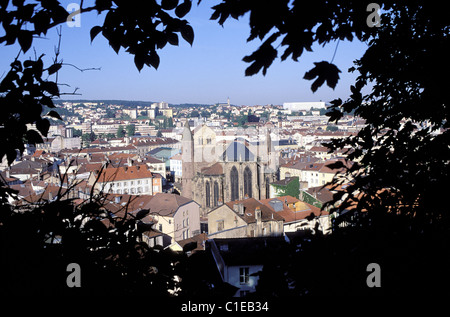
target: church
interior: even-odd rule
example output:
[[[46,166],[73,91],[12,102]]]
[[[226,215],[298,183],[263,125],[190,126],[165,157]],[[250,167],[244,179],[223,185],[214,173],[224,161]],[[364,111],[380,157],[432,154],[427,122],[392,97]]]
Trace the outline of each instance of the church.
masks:
[[[263,199],[269,198],[270,189],[269,184],[277,179],[277,173],[276,154],[273,148],[270,133],[270,128],[266,127],[263,132],[266,136],[265,141],[251,144],[244,138],[235,137],[231,140],[217,142],[215,132],[205,125],[197,127],[194,134],[191,130],[187,121],[182,136],[182,195],[192,199],[200,205],[201,216],[205,217],[210,210],[224,203],[248,198]]]

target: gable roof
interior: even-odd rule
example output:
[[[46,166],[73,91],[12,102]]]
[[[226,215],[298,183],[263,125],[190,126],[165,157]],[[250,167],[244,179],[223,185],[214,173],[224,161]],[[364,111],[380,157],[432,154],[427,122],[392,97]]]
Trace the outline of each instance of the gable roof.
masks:
[[[143,164],[144,165],[130,166],[126,166],[114,168],[109,167],[102,170],[98,178],[99,183],[116,181],[129,180],[137,179],[150,178],[154,177],[153,173],[148,169],[147,165]]]
[[[248,148],[245,144],[241,143],[242,142],[233,141],[222,154],[222,159],[225,161],[231,161],[235,162],[242,161],[253,161],[255,160],[255,156]]]
[[[174,216],[179,207],[194,201],[190,199],[179,195],[166,193],[157,193],[152,199],[148,205],[151,214],[157,214],[161,216],[170,216],[170,217]]]
[[[270,220],[279,221],[283,221],[283,218],[280,216],[270,208],[254,198],[250,198],[239,201],[234,201],[228,202],[225,204],[247,223],[252,223],[256,222],[255,211],[259,206],[261,212],[261,221],[272,221]],[[233,209],[234,205],[239,203],[243,204],[244,210],[243,215]]]
[[[312,214],[317,217],[323,215],[328,215],[328,212],[319,210],[321,208],[316,207],[291,196],[284,196],[280,197],[262,200],[260,201],[263,203],[274,211],[283,218],[286,223],[298,221],[305,219]],[[287,204],[291,204],[295,204],[295,210],[290,209]],[[283,207],[277,210],[277,205],[272,202],[277,202]]]

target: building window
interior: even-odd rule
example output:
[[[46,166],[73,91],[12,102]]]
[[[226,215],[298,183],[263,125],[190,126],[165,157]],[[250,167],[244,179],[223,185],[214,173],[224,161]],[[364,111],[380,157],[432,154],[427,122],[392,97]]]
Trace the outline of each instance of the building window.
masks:
[[[252,173],[249,167],[247,166],[244,170],[244,180],[243,178],[244,184],[244,197],[252,198]]]
[[[266,177],[266,189],[265,187],[266,191],[266,199],[270,198],[270,178],[268,177]]]
[[[224,230],[224,220],[221,220],[217,221],[217,231],[221,231]]]
[[[213,191],[213,204],[215,208],[218,204],[219,196],[219,186],[217,182],[214,182]]]
[[[207,181],[205,185],[205,193],[206,203],[206,207],[210,207],[210,183]]]
[[[231,193],[231,201],[239,200],[239,177],[238,172],[235,166],[233,166],[230,173]]]
[[[243,285],[247,285],[249,282],[249,268],[247,267],[241,267],[240,270],[240,284]]]

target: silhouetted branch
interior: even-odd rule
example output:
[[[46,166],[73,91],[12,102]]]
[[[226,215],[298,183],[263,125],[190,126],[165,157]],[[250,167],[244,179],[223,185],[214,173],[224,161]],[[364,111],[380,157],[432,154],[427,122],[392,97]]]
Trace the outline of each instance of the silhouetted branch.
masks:
[[[80,71],[83,72],[85,71],[96,70],[100,71],[101,69],[101,67],[95,68],[96,67],[86,68],[80,68],[75,65],[68,63],[62,63],[62,65],[69,66],[71,66]]]

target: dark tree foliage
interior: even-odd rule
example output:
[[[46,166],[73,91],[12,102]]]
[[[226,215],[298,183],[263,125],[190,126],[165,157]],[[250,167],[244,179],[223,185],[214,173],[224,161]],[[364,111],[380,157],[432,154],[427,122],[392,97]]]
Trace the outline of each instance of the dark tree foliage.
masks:
[[[163,296],[169,296],[168,290],[175,288],[177,281],[174,277],[177,271],[175,263],[183,258],[169,250],[148,247],[146,243],[141,242],[140,237],[143,231],[148,230],[148,225],[140,221],[150,210],[146,210],[134,215],[125,212],[123,217],[109,213],[102,207],[105,203],[102,198],[86,200],[83,204],[75,206],[71,199],[64,199],[64,193],[56,201],[39,203],[33,206],[27,206],[8,211],[6,206],[2,207],[0,221],[2,225],[0,230],[2,253],[0,277],[2,284],[1,291],[7,294],[32,294],[36,292],[46,292],[46,295],[77,294],[136,294],[140,292]],[[66,284],[66,278],[69,274],[66,270],[69,263],[78,263],[81,268],[81,288],[69,288]]]
[[[262,69],[264,74],[277,56],[277,51],[285,48],[280,60],[290,57],[297,61],[305,50],[310,51],[313,43],[324,44],[337,40],[360,40],[368,43],[368,49],[349,71],[356,71],[360,74],[351,89],[351,97],[343,103],[341,99],[332,100],[329,110],[330,122],[337,122],[344,114],[352,111],[366,121],[366,125],[356,136],[332,143],[330,150],[351,146],[352,151],[347,158],[357,161],[344,177],[334,181],[335,185],[351,183],[347,190],[338,195],[333,203],[341,199],[344,194],[349,194],[342,205],[344,209],[355,200],[358,204],[358,210],[378,205],[394,207],[404,207],[413,214],[420,209],[425,217],[443,217],[444,206],[438,196],[448,181],[450,151],[449,143],[448,99],[444,93],[449,81],[438,75],[448,73],[450,66],[446,53],[450,47],[449,34],[450,26],[443,10],[434,1],[410,1],[406,2],[386,1],[378,2],[385,11],[381,16],[380,27],[368,27],[367,3],[359,1],[309,1],[269,1],[263,6],[258,6],[256,0],[225,0],[214,7],[214,12],[211,18],[223,25],[229,17],[237,18],[250,13],[250,41],[258,37],[262,42],[261,47],[243,60],[252,64],[247,68],[246,75],[253,75]],[[339,78],[337,66],[322,60],[304,75],[305,80],[314,80],[311,89],[315,91],[326,82],[328,86],[334,88]],[[373,84],[371,92],[363,96],[363,89]],[[343,167],[337,162],[336,168]]]
[[[0,150],[0,159],[6,155],[9,164],[16,159],[18,152],[22,153],[24,149],[24,138],[31,144],[42,143],[42,135],[46,136],[50,126],[49,120],[41,117],[42,111],[44,107],[55,108],[52,98],[59,96],[59,89],[56,83],[52,81],[42,79],[44,73],[50,75],[55,71],[54,64],[48,68],[44,68],[41,55],[36,61],[27,60],[22,63],[17,59],[12,62],[10,71],[5,76],[0,83],[0,128],[0,137],[3,145]],[[46,115],[54,118],[61,119],[57,111],[51,110]],[[27,129],[27,124],[35,124],[38,131],[31,129]]]
[[[386,272],[381,293],[388,294],[419,292],[425,288],[433,293],[448,282],[449,275],[440,265],[448,265],[441,255],[449,252],[450,215],[444,199],[450,174],[450,160],[449,107],[445,89],[449,83],[445,75],[450,69],[448,54],[450,47],[450,24],[446,15],[449,9],[446,5],[432,1],[377,1],[382,10],[380,23],[375,27],[368,22],[367,2],[361,1],[268,1],[262,6],[251,0],[224,0],[213,8],[214,12],[211,18],[223,25],[229,17],[237,19],[246,13],[250,13],[250,41],[259,38],[262,42],[260,48],[242,60],[250,64],[245,75],[252,75],[262,71],[265,75],[268,68],[279,55],[283,61],[289,57],[297,61],[305,50],[311,51],[313,43],[326,44],[336,40],[359,40],[368,43],[368,49],[349,71],[360,74],[351,89],[351,97],[344,102],[339,98],[332,101],[328,113],[331,123],[337,123],[345,113],[353,113],[366,121],[366,125],[357,135],[327,144],[331,151],[349,146],[348,159],[356,162],[349,167],[339,162],[329,167],[345,169],[345,173],[335,177],[331,184],[336,192],[332,200],[323,208],[337,206],[333,236],[313,240],[310,249],[299,254],[290,269],[303,272],[299,274],[293,272],[297,290],[306,293],[340,293],[363,294],[368,291],[365,281],[365,268],[370,261],[380,263]],[[319,61],[303,78],[313,81],[311,88],[313,92],[325,83],[333,89],[339,78],[340,68],[327,61]],[[328,268],[334,271],[323,278],[318,276]]]
[[[449,273],[444,271],[449,263],[445,256],[449,250],[449,217],[444,198],[448,187],[450,150],[449,145],[448,101],[445,95],[448,82],[445,76],[450,70],[448,57],[450,28],[445,3],[417,0],[404,2],[378,1],[383,10],[379,27],[368,24],[367,2],[362,1],[222,0],[213,10],[211,18],[223,26],[229,17],[237,19],[248,13],[250,18],[249,41],[260,39],[261,46],[242,60],[250,64],[244,73],[248,76],[266,72],[276,59],[300,61],[304,51],[311,51],[314,43],[324,45],[338,41],[365,41],[369,48],[350,70],[359,73],[348,100],[334,99],[328,113],[331,123],[335,123],[346,113],[353,113],[366,121],[366,126],[356,135],[330,144],[330,151],[350,145],[349,159],[355,162],[350,168],[336,163],[333,167],[346,169],[346,173],[334,179],[332,184],[337,191],[330,205],[338,203],[334,232],[331,236],[312,235],[309,242],[301,241],[291,250],[287,247],[283,263],[269,261],[260,275],[261,282],[257,289],[260,294],[271,296],[317,294],[367,294],[373,291],[386,294],[437,290],[436,284],[448,285]],[[197,272],[193,266],[172,265],[183,262],[179,255],[148,247],[140,242],[140,217],[113,219],[102,212],[101,205],[91,201],[76,207],[68,200],[49,203],[18,212],[6,203],[8,188],[1,187],[2,208],[0,217],[2,283],[17,291],[41,289],[76,292],[65,287],[66,263],[76,262],[83,265],[88,286],[81,291],[117,291],[129,293],[145,290],[164,295],[175,283],[175,270],[181,275]],[[194,38],[193,29],[184,17],[191,9],[191,0],[129,1],[97,0],[87,7],[82,1],[81,14],[92,11],[106,14],[103,24],[91,28],[91,41],[100,34],[106,38],[114,51],[124,50],[132,55],[139,71],[145,66],[158,68],[160,61],[157,51],[169,44],[178,46],[179,36],[192,45]],[[34,60],[12,61],[10,70],[0,83],[0,138],[3,142],[0,157],[11,163],[24,148],[23,142],[39,143],[50,127],[45,115],[60,119],[55,111],[43,114],[43,106],[54,108],[52,99],[61,95],[56,81],[47,79],[64,65],[56,59],[49,67],[43,66],[42,56]],[[6,45],[18,43],[24,53],[30,49],[35,38],[67,20],[68,13],[57,0],[16,1],[0,0],[0,20],[3,30],[0,42]],[[312,92],[324,85],[335,88],[342,70],[331,61],[318,61],[302,78],[312,81]],[[368,289],[365,281],[367,264],[373,262],[381,264],[383,280],[381,290]],[[191,278],[185,278],[183,288],[184,294],[207,293],[211,290],[206,279],[197,285]],[[62,237],[60,244],[48,243],[57,235]],[[102,219],[108,219],[115,227],[106,226]],[[29,123],[36,125],[37,132],[26,127]]]
[[[160,61],[157,50],[164,48],[167,44],[178,45],[180,36],[192,46],[194,39],[193,29],[186,20],[182,18],[191,10],[191,0],[186,0],[181,3],[177,0],[157,2],[153,1],[122,1],[98,0],[90,2],[91,6],[86,6],[81,2],[80,14],[93,11],[106,13],[103,25],[93,27],[90,32],[91,42],[99,34],[103,35],[117,54],[121,48],[133,55],[136,68],[140,70],[145,66],[158,68]],[[42,137],[47,135],[50,123],[41,114],[43,106],[54,108],[52,98],[59,97],[60,93],[57,82],[46,79],[48,75],[56,74],[63,64],[56,59],[48,68],[43,66],[42,55],[34,61],[30,60],[22,62],[16,58],[11,65],[11,69],[0,83],[1,128],[0,137],[4,142],[0,154],[0,159],[7,155],[9,164],[17,157],[16,151],[23,152],[23,140],[27,140],[31,143],[42,142]],[[0,4],[0,20],[3,36],[0,36],[0,44],[9,45],[18,43],[23,53],[28,51],[37,37],[45,36],[49,30],[67,21],[69,14],[58,0],[15,1],[3,0]],[[53,110],[45,115],[58,119],[61,117]],[[32,129],[27,129],[26,124],[35,124],[40,134]]]

